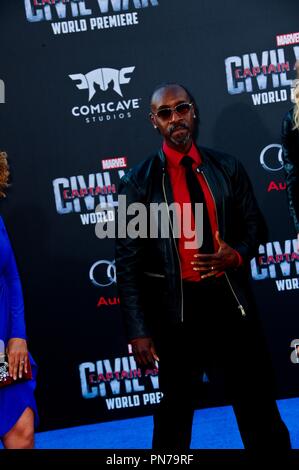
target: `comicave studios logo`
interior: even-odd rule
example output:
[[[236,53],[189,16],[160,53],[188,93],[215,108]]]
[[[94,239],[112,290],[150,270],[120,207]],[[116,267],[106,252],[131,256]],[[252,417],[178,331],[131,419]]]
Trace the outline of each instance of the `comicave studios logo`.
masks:
[[[79,105],[75,105],[71,110],[73,117],[83,119],[87,124],[104,122],[120,119],[132,118],[132,113],[140,108],[139,104],[140,98],[134,98],[124,99],[123,93],[123,87],[130,83],[135,66],[130,66],[119,69],[104,67],[106,68],[100,68],[90,71],[85,74],[82,73],[70,74],[69,77],[74,83],[77,89],[80,90],[81,96],[85,102]],[[108,101],[97,101],[104,93],[107,94]],[[122,99],[115,100],[115,97],[121,97]]]

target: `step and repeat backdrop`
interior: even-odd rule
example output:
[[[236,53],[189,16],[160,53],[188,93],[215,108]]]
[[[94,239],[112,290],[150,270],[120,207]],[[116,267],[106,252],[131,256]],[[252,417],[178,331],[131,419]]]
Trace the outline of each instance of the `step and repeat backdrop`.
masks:
[[[299,338],[298,291],[299,256],[296,252],[296,235],[289,219],[280,142],[281,119],[292,106],[292,82],[295,77],[294,64],[299,57],[298,6],[297,0],[254,0],[250,2],[193,0],[0,0],[0,148],[8,152],[11,171],[11,187],[0,209],[6,223],[16,255],[24,291],[29,347],[39,366],[37,396],[43,430],[149,414],[161,399],[157,370],[149,370],[142,374],[136,366],[125,339],[116,285],[113,240],[97,238],[96,223],[103,224],[114,216],[113,211],[95,212],[99,202],[109,202],[116,207],[118,182],[125,171],[159,147],[161,138],[153,130],[148,118],[150,92],[161,82],[180,82],[190,89],[198,104],[200,120],[197,142],[235,155],[243,162],[251,178],[260,205],[270,228],[269,242],[259,248],[259,255],[251,261],[252,281],[272,355],[278,382],[277,398],[298,395],[298,379],[299,365],[294,354],[295,339]],[[217,398],[200,402],[199,406],[222,403]],[[188,380],[183,371],[178,371],[177,381]]]

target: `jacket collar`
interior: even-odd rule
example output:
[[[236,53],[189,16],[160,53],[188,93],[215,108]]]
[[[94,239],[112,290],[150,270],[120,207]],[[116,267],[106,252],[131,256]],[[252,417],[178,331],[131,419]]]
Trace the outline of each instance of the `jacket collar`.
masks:
[[[198,169],[199,167],[200,169],[206,166],[206,165],[208,158],[204,148],[197,146],[195,147],[195,144],[193,144],[195,148],[196,149],[198,149],[200,156],[200,160],[201,160],[198,165]],[[162,164],[162,169],[164,173],[165,171],[165,169],[168,163],[168,160],[163,149],[163,147],[161,147],[158,152],[158,154],[160,161]],[[177,151],[178,155],[180,154]]]
[[[199,151],[196,146],[194,142],[193,141],[190,150],[186,153],[182,153],[177,151],[172,148],[164,141],[163,144],[162,149],[166,157],[167,165],[168,163],[169,167],[175,168],[179,167],[184,156],[187,155],[192,158],[193,161],[198,165],[200,165],[202,160]]]

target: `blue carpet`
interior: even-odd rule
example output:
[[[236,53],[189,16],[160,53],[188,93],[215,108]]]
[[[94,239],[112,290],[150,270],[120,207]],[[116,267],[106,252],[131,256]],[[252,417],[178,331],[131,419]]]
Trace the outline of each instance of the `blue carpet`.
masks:
[[[151,447],[151,441],[153,421],[152,416],[118,421],[108,422],[39,433],[36,434],[36,449],[146,449]],[[232,407],[219,407],[195,411],[191,448],[199,449],[242,449],[243,447]],[[299,397],[294,399],[280,400],[278,404],[282,417],[289,429],[293,448],[299,448]]]

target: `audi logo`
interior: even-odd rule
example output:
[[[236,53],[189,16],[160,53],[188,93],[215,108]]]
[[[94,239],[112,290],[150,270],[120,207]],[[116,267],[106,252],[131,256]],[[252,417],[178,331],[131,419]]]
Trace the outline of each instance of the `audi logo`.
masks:
[[[270,144],[264,148],[260,154],[260,162],[263,168],[267,171],[273,172],[280,171],[283,167],[284,165],[282,153],[282,146],[279,144]]]
[[[90,269],[89,273],[89,277],[92,283],[97,287],[107,287],[115,283],[116,283],[116,273],[115,260],[111,261],[107,260],[101,260],[94,263]]]

